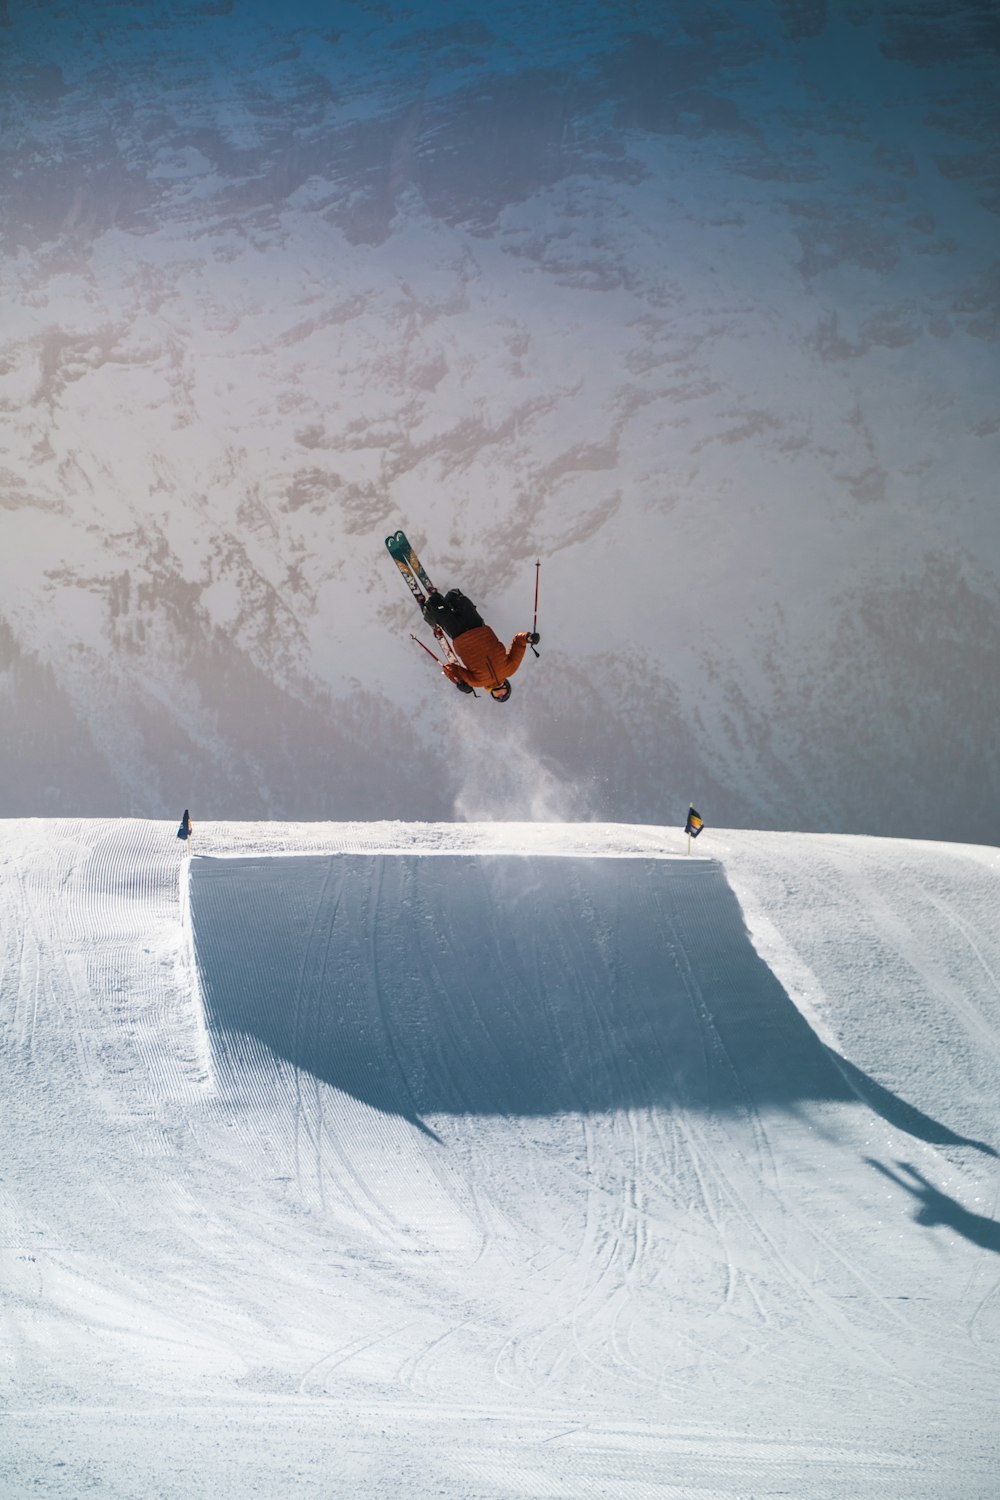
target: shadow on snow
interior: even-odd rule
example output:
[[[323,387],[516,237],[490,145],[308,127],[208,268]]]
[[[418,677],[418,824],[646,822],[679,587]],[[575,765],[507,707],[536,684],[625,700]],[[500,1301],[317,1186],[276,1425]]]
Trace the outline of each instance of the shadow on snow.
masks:
[[[899,1171],[895,1172],[872,1158],[865,1158],[870,1165],[891,1181],[906,1191],[915,1199],[917,1206],[914,1213],[915,1222],[926,1227],[946,1226],[977,1247],[1000,1254],[1000,1223],[966,1209],[955,1199],[938,1189],[917,1169],[906,1163],[898,1162]]]
[[[862,1101],[892,1125],[928,1143],[993,1148],[960,1136],[899,1098],[822,1044],[753,947],[721,867],[708,862],[573,859],[560,857],[346,856],[196,861],[192,864],[192,912],[207,1018],[221,1077],[232,1086],[268,1052],[383,1112],[399,1115],[424,1128],[424,1114],[546,1115],[651,1106],[744,1113],[817,1101]]]

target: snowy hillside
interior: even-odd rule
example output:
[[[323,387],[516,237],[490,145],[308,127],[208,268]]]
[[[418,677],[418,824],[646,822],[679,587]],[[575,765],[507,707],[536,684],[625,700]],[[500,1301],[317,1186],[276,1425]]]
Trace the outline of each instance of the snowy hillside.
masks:
[[[575,815],[663,821],[694,796],[722,823],[1000,841],[997,757],[1000,537],[998,523],[997,32],[987,7],[932,0],[775,0],[774,4],[577,0],[404,6],[372,0],[196,0],[75,6],[11,0],[0,6],[0,87],[8,110],[0,150],[0,392],[5,450],[0,466],[0,813],[160,813],[195,798],[218,817],[533,816],[538,766],[552,767]],[[414,613],[381,549],[384,534],[407,527],[442,584],[462,583],[505,636],[529,623],[535,558],[543,558],[542,660],[525,665],[508,708],[466,703],[443,687],[407,637]],[[508,779],[482,788],[483,764],[496,762]]]
[[[543,1497],[796,1496],[798,1500],[986,1500],[998,1490],[996,1395],[1000,1361],[1000,851],[986,847],[709,830],[687,856],[683,836],[657,827],[602,824],[199,824],[188,847],[163,822],[22,820],[2,824],[0,956],[4,1086],[0,1094],[0,1497],[271,1496]]]

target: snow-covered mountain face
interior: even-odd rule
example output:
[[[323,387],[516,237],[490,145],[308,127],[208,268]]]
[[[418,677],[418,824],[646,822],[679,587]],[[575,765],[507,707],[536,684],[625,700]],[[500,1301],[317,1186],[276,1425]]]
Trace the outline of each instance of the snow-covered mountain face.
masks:
[[[675,822],[691,798],[715,822],[1000,840],[994,733],[1000,702],[997,344],[997,32],[985,8],[941,3],[601,4],[216,3],[37,5],[3,6],[2,331],[2,812],[157,812],[190,804],[196,816],[600,816]],[[459,698],[407,638],[418,622],[381,539],[404,525],[442,586],[461,584],[505,637],[531,623],[535,558],[541,558],[542,658],[525,663],[507,707]]]

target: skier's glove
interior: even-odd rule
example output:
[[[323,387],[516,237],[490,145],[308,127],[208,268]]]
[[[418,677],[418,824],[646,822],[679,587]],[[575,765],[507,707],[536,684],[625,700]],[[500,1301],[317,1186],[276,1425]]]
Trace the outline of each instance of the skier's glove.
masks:
[[[472,694],[474,691],[473,687],[468,683],[464,681],[457,681],[455,684],[458,690],[466,694]]]

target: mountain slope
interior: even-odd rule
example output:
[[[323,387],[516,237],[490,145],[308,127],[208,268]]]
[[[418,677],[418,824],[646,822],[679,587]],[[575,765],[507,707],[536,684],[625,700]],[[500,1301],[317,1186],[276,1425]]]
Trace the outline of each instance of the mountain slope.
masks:
[[[196,798],[215,816],[448,817],[470,798],[462,762],[488,721],[490,755],[555,768],[580,814],[662,822],[695,795],[719,823],[999,841],[995,726],[1000,557],[994,511],[998,308],[995,244],[996,39],[976,7],[843,1],[814,6],[689,6],[457,2],[444,17],[394,5],[264,6],[175,0],[152,11],[96,2],[77,12],[10,6],[0,67],[12,118],[0,156],[0,254],[7,292],[0,393],[8,438],[0,494],[12,540],[0,558],[4,626],[17,656],[51,674],[59,699],[38,704],[33,677],[4,672],[0,759],[8,813],[160,812]],[[535,558],[543,557],[543,659],[526,665],[508,711],[452,701],[407,638],[415,617],[380,549],[383,535],[403,523],[443,585],[462,584],[505,637],[528,624]],[[39,716],[53,759],[68,739],[57,776],[31,777],[19,721]],[[528,816],[528,797],[513,790],[489,815]]]

